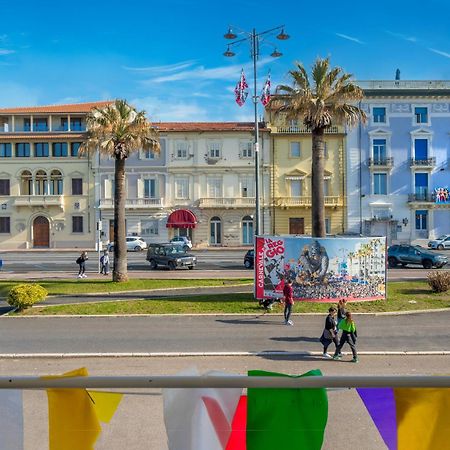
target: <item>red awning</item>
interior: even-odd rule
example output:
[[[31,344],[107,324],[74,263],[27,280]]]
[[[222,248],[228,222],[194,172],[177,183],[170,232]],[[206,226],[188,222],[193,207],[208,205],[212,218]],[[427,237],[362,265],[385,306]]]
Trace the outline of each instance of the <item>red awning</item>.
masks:
[[[197,221],[196,217],[192,211],[188,210],[181,209],[173,212],[168,218],[166,226],[168,228],[195,228]]]

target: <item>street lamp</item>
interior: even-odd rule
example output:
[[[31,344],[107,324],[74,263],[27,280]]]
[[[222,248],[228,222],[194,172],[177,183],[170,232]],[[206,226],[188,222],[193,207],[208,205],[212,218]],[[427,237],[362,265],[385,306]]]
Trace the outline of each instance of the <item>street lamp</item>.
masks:
[[[260,235],[260,224],[261,220],[260,213],[260,197],[259,188],[260,180],[259,145],[258,101],[259,97],[257,94],[257,71],[256,64],[259,54],[259,47],[260,43],[265,43],[274,47],[274,51],[269,55],[276,58],[282,56],[274,44],[266,40],[264,36],[273,35],[276,31],[280,30],[276,38],[283,41],[289,39],[290,36],[284,32],[284,25],[260,32],[256,32],[255,28],[250,32],[242,31],[238,34],[245,34],[243,38],[236,40],[237,36],[230,27],[224,37],[234,41],[228,44],[227,49],[224,53],[224,56],[229,57],[235,56],[235,54],[231,49],[234,45],[246,42],[250,43],[252,62],[253,60],[253,90],[254,116],[255,140],[254,144],[255,166],[255,236]]]

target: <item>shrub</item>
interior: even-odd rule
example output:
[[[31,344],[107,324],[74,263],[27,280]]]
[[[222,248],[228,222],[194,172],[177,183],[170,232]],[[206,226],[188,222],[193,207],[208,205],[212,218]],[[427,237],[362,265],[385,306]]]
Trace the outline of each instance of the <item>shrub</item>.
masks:
[[[428,282],[433,292],[439,293],[448,291],[450,288],[450,271],[435,271],[428,274]]]
[[[48,294],[47,290],[41,286],[37,284],[20,284],[15,286],[10,290],[7,298],[7,302],[12,306],[16,307],[20,311],[27,308],[31,306],[37,302],[44,300]]]

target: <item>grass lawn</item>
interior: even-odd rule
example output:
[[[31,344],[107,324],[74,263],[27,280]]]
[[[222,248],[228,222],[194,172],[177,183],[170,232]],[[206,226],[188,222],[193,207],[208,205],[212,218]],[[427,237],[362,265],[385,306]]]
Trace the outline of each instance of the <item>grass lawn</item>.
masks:
[[[116,283],[109,280],[80,280],[76,279],[64,280],[52,280],[32,281],[44,287],[49,293],[49,295],[78,294],[106,292],[119,292],[135,290],[147,290],[169,288],[185,288],[203,286],[215,286],[249,284],[253,284],[253,279],[249,278],[243,278],[239,279],[177,279],[173,280],[165,279],[131,279],[127,282],[123,283]],[[17,284],[27,283],[24,281],[7,280],[9,281],[0,281],[0,297],[6,297],[10,289]]]
[[[198,313],[259,313],[263,311],[254,300],[251,294],[223,294],[219,295],[205,295],[192,297],[161,300],[150,299],[146,300],[126,301],[89,304],[46,307],[37,307],[24,311],[21,315],[49,315],[68,314],[79,315],[102,314],[175,314]],[[420,310],[444,308],[450,308],[450,292],[439,294],[432,293],[426,282],[419,281],[415,282],[389,282],[388,287],[388,300],[384,300],[368,302],[354,302],[350,304],[349,309],[354,312],[375,312]],[[325,314],[331,304],[325,303],[305,303],[295,303],[294,313],[317,312]],[[272,313],[282,312],[282,306],[275,304]]]

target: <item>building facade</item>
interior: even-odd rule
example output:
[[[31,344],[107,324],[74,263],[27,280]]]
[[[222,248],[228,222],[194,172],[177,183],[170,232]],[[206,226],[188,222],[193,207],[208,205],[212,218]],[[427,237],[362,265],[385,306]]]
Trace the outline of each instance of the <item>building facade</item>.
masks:
[[[396,80],[392,81],[364,81],[357,83],[363,88],[365,97],[360,106],[368,115],[367,125],[360,125],[348,133],[348,178],[348,231],[371,236],[388,236],[388,243],[426,240],[450,232],[450,199],[447,194],[450,183],[450,81],[407,81]]]
[[[92,248],[95,242],[94,183],[90,156],[78,157],[78,149],[86,134],[86,114],[95,106],[103,107],[105,102],[21,108],[0,109],[0,248]]]

